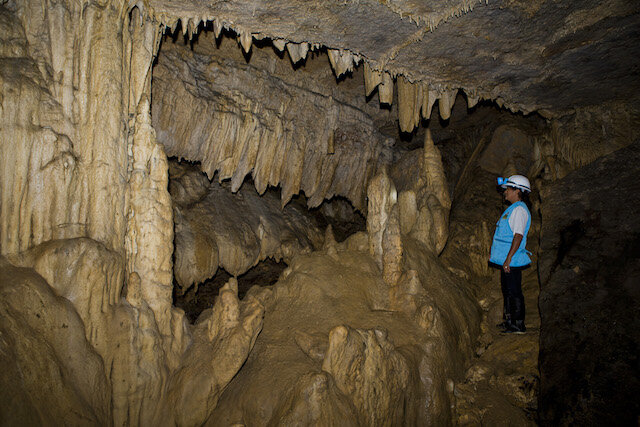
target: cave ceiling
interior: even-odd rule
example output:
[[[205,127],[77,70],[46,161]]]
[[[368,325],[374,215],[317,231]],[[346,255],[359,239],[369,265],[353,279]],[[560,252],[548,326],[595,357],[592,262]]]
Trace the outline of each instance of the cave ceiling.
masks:
[[[640,2],[619,0],[609,2],[556,0],[472,2],[468,0],[404,1],[345,0],[316,2],[293,0],[265,2],[254,0],[216,1],[188,1],[150,0],[146,11],[164,25],[175,29],[179,24],[187,31],[195,31],[202,22],[234,30],[247,47],[251,40],[270,39],[283,42],[300,43],[311,49],[322,47],[353,55],[354,63],[364,62],[374,70],[386,71],[393,76],[404,75],[410,82],[423,82],[438,92],[461,89],[471,98],[491,99],[513,111],[526,113],[537,111],[547,117],[557,117],[572,112],[574,108],[597,105],[636,98],[640,88],[639,70],[640,44]]]

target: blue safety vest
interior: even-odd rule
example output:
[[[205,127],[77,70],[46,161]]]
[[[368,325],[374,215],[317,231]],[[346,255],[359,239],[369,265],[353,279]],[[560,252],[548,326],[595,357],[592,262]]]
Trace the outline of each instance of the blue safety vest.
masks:
[[[525,203],[520,200],[510,205],[503,213],[500,217],[495,231],[491,248],[490,262],[499,265],[503,265],[509,252],[514,236],[514,234],[509,224],[509,219],[514,209],[518,206],[524,207],[528,215],[528,217],[522,240],[519,247],[513,256],[510,265],[512,267],[522,267],[530,264],[531,260],[529,256],[530,252],[525,249],[527,237],[531,222],[531,215]]]

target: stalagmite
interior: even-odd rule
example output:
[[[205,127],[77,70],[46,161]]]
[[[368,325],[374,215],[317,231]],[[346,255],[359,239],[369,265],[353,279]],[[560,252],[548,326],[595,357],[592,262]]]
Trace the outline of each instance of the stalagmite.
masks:
[[[431,245],[436,253],[440,253],[445,246],[448,235],[448,216],[451,205],[451,200],[439,150],[434,145],[430,130],[427,130],[424,146],[422,170],[425,182],[425,187],[429,194],[427,201],[420,210],[422,215],[430,216],[431,219],[422,223],[431,223],[429,235],[422,237],[428,239],[433,243]],[[430,210],[429,215],[425,209]]]
[[[439,101],[439,107],[440,115],[443,120],[448,120],[451,114],[451,110],[455,101],[456,96],[458,91],[456,88],[455,90],[445,91],[441,94]]]
[[[378,85],[379,101],[381,103],[391,105],[393,101],[393,79],[389,73],[383,71],[382,76],[382,82]]]
[[[388,285],[393,286],[397,285],[403,272],[402,264],[403,248],[400,225],[398,203],[392,207],[383,235],[382,244],[383,255],[382,253],[383,266],[382,273],[383,279]]]
[[[368,200],[367,232],[369,237],[369,251],[376,261],[381,271],[384,265],[383,260],[384,246],[383,248],[384,234],[393,208],[397,201],[397,195],[395,187],[393,183],[388,176],[384,168],[370,181],[367,194]]]
[[[373,70],[369,64],[369,63],[365,61],[364,66],[365,93],[368,97],[381,82],[382,84],[383,74],[381,71]]]
[[[220,295],[208,313],[204,315],[195,331],[196,339],[185,355],[185,361],[178,372],[171,379],[168,385],[168,404],[175,410],[175,425],[201,425],[207,420],[217,403],[218,399],[225,387],[241,367],[255,343],[256,338],[262,327],[264,308],[256,298],[241,302],[237,298],[237,280],[232,278],[220,291]]]
[[[400,226],[402,234],[408,234],[412,229],[415,223],[418,210],[417,206],[416,195],[414,190],[401,191],[398,198],[399,214]]]
[[[398,180],[398,185],[402,190],[399,195],[398,201],[400,228],[403,235],[409,235],[421,242],[431,251],[435,253],[440,253],[446,243],[448,236],[448,219],[451,206],[451,199],[439,149],[434,145],[430,130],[426,131],[424,147],[415,153],[409,152],[404,160],[399,162],[397,167],[392,169],[392,177]],[[411,163],[412,174],[407,175],[404,164],[408,159]],[[415,160],[415,156],[419,156],[420,160]]]
[[[133,168],[129,182],[129,214],[128,218],[126,247],[130,256],[126,267],[129,273],[137,272],[142,279],[142,293],[145,301],[155,313],[160,330],[163,335],[171,336],[173,321],[183,322],[185,320],[171,317],[171,298],[173,238],[172,225],[172,205],[167,188],[168,182],[167,161],[162,148],[155,140],[155,134],[150,122],[149,99],[145,96],[140,102],[136,119],[136,131],[133,138]],[[168,351],[173,363],[178,364],[175,359],[178,355]]]

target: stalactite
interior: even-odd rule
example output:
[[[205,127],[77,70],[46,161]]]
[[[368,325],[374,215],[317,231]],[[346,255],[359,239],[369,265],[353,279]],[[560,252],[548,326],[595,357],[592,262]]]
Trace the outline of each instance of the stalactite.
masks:
[[[162,60],[155,68],[153,118],[159,141],[164,145],[168,155],[202,162],[202,169],[211,179],[217,172],[219,180],[232,179],[232,191],[237,191],[247,174],[251,173],[257,190],[262,194],[268,185],[282,187],[282,206],[303,189],[311,207],[316,207],[324,200],[337,195],[349,198],[357,208],[363,209],[367,182],[380,164],[384,164],[388,156],[383,154],[388,148],[382,136],[373,130],[371,118],[360,111],[336,100],[294,87],[283,86],[282,82],[238,70],[232,81],[223,66],[210,64],[205,72],[209,73],[211,81],[238,88],[223,96],[208,89],[197,92],[178,70]],[[174,49],[166,48],[166,58],[177,63],[185,60]],[[246,86],[259,87],[259,95],[246,93]],[[331,153],[324,147],[332,140]],[[260,78],[263,83],[255,85],[254,78]]]

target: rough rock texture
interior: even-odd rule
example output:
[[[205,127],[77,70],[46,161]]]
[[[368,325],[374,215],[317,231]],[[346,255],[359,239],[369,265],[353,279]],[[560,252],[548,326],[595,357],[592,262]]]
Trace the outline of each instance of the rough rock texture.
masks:
[[[385,137],[376,130],[369,112],[378,110],[366,106],[364,99],[350,99],[334,94],[336,88],[328,64],[324,63],[322,67],[310,66],[310,70],[292,73],[289,62],[280,60],[271,49],[254,49],[248,65],[236,44],[225,38],[219,49],[211,32],[205,32],[192,52],[183,45],[165,40],[158,64],[154,69],[153,117],[159,140],[165,147],[168,155],[201,162],[201,168],[212,179],[217,171],[219,181],[231,178],[231,190],[236,192],[250,172],[256,188],[261,195],[268,186],[281,186],[283,207],[295,194],[304,191],[310,207],[316,207],[325,199],[338,195],[348,198],[356,208],[364,209],[367,181],[375,172],[379,164],[385,164],[390,157]]]
[[[343,425],[386,424],[442,423],[450,420],[450,395],[446,388],[447,376],[454,376],[460,367],[449,362],[469,343],[460,329],[465,323],[456,324],[445,314],[451,307],[444,301],[441,307],[427,305],[421,285],[412,292],[423,295],[412,300],[421,304],[413,313],[410,305],[395,308],[391,306],[389,285],[384,282],[374,260],[366,252],[368,246],[366,235],[356,234],[342,244],[327,246],[324,251],[296,257],[272,290],[254,288],[249,293],[264,302],[266,310],[264,327],[246,364],[225,391],[207,425],[227,425],[238,423],[249,425],[262,425],[309,421],[321,423],[330,419]],[[421,270],[436,288],[445,283],[445,293],[454,292],[445,270],[434,269]],[[458,300],[460,307],[469,307],[464,297]],[[451,304],[457,299],[451,295]]]
[[[134,273],[127,283],[127,299],[112,301],[104,293],[113,271],[92,270],[94,259],[109,259],[101,245],[88,239],[49,242],[15,258],[19,262],[31,263],[54,284],[54,289],[32,269],[16,267],[3,260],[0,270],[4,294],[0,323],[7,366],[2,378],[4,386],[14,385],[19,392],[13,396],[2,394],[3,413],[12,414],[16,421],[37,420],[44,423],[64,420],[69,423],[136,424],[140,423],[194,425],[202,423],[209,415],[223,389],[244,363],[262,326],[263,305],[254,299],[239,302],[234,282],[226,286],[213,308],[204,313],[195,328],[171,335],[175,340],[188,339],[189,347],[178,355],[179,366],[171,371],[162,348],[163,340],[156,323],[154,313],[144,301],[141,279]],[[94,278],[93,287],[85,284]],[[58,296],[58,291],[70,299]]]
[[[261,197],[252,187],[244,186],[235,196],[227,184],[210,183],[204,174],[194,167],[173,164],[172,166],[170,191],[174,202],[176,237],[175,260],[175,278],[183,291],[193,284],[214,276],[219,266],[232,275],[239,276],[267,257],[288,262],[296,253],[321,247],[323,236],[311,219],[297,206],[289,205],[283,209],[276,195],[271,191]]]
[[[327,1],[308,7],[307,3],[295,0],[266,4],[251,0],[207,4],[193,1],[176,2],[164,0],[154,0],[148,12],[173,29],[181,19],[183,31],[191,33],[203,20],[214,21],[214,25],[233,28],[249,47],[252,39],[271,38],[284,44],[324,45],[357,62],[362,59],[373,68],[394,75],[402,74],[411,81],[428,86],[441,103],[451,89],[464,88],[471,102],[476,102],[478,97],[497,100],[512,109],[527,112],[544,109],[546,114],[568,113],[574,107],[590,106],[635,95],[639,83],[634,76],[639,48],[636,42],[640,7],[636,2],[617,0],[604,3],[593,0],[552,2],[506,0],[478,3],[470,13],[462,14],[476,2],[420,2],[416,9],[417,2],[383,2],[369,1],[349,2]],[[428,9],[432,14],[444,16],[461,15],[443,22],[439,19],[421,20],[419,9]]]
[[[430,130],[426,131],[423,148],[406,153],[391,167],[391,174],[398,187],[399,219],[402,232],[420,241],[436,254],[440,254],[445,246],[448,237],[449,211],[451,207],[451,197],[447,183],[439,150],[434,144]]]
[[[541,172],[546,179],[551,180],[560,179],[572,170],[588,164],[598,158],[623,147],[640,138],[640,105],[616,102],[595,107],[578,109],[572,114],[552,122],[544,137],[538,138],[534,150],[534,156],[540,170],[536,170],[535,174]]]
[[[563,287],[576,298],[564,300],[564,294],[542,301],[578,307],[602,301],[592,318],[606,325],[593,342],[578,323],[543,323],[543,342],[588,338],[573,358],[588,403],[587,414],[570,398],[563,407],[576,410],[567,415],[551,408],[558,389],[543,385],[543,420],[604,424],[618,414],[636,422],[637,406],[605,406],[599,373],[618,389],[637,396],[637,382],[619,386],[615,381],[637,378],[635,309],[614,325],[600,319],[610,305],[620,313],[637,303],[637,265],[617,254],[619,242],[628,242],[624,254],[635,253],[637,238],[617,215],[630,205],[604,202],[599,190],[601,164],[596,159],[638,138],[638,70],[640,4],[624,0],[540,1],[500,0],[484,3],[466,0],[321,2],[244,0],[220,2],[150,0],[136,1],[4,0],[0,2],[0,255],[0,275],[1,415],[16,424],[199,425],[204,423],[441,424],[460,422],[495,424],[502,414],[521,421],[535,394],[535,332],[517,340],[497,339],[488,329],[500,310],[484,264],[491,227],[479,219],[494,208],[488,195],[496,171],[513,172],[531,160],[530,176],[543,186],[567,175],[547,197],[567,203],[562,184],[576,185],[575,210],[547,224],[570,226],[545,233],[541,253],[542,276],[550,285],[571,279],[603,285],[586,303],[571,283]],[[371,203],[368,230],[339,245],[327,230],[322,251],[298,255],[274,290],[254,290],[240,302],[232,279],[194,327],[172,303],[174,225],[189,215],[176,219],[168,190],[167,154],[202,162],[204,171],[238,191],[248,173],[261,194],[270,186],[282,186],[282,206],[302,190],[311,207],[340,194],[362,211]],[[481,97],[513,111],[537,112],[553,121],[527,120],[536,131],[517,126],[522,156],[515,160],[499,147],[515,148],[488,125],[470,137],[469,161],[447,157],[443,135],[455,133],[456,111],[465,97],[470,111],[491,110]],[[627,184],[635,195],[635,147],[609,168],[611,193]],[[205,256],[206,271],[246,249],[244,242]],[[573,385],[546,352],[542,360],[544,379]],[[413,129],[427,123],[438,131],[435,144],[426,131],[424,149],[399,155],[402,147],[418,148],[424,131]],[[492,174],[474,166],[486,143],[493,151],[484,165]],[[579,258],[596,247],[607,251],[596,260]],[[534,291],[536,280],[532,270],[524,281]],[[610,353],[612,341],[628,358]],[[606,206],[618,208],[610,218]],[[616,265],[628,270],[619,277]]]
[[[2,135],[1,156],[3,177],[0,186],[3,201],[2,206],[1,250],[3,254],[18,252],[53,238],[90,237],[122,252],[126,225],[124,214],[127,161],[125,116],[130,106],[135,109],[141,90],[134,85],[141,79],[144,84],[144,64],[132,64],[124,51],[135,38],[136,49],[154,50],[138,31],[129,31],[124,18],[126,14],[123,3],[106,8],[96,4],[83,5],[76,2],[61,2],[47,6],[38,1],[6,2],[0,9],[2,28],[2,51],[10,55],[2,58]],[[152,26],[143,27],[153,35],[157,29]],[[146,68],[150,66],[151,57],[148,51]],[[126,76],[134,75],[132,83]],[[113,37],[103,37],[107,32]]]
[[[43,423],[152,424],[177,421],[199,424],[215,404],[215,397],[244,361],[261,326],[261,306],[248,302],[227,322],[214,327],[205,340],[188,330],[183,313],[171,305],[173,218],[168,190],[167,159],[151,128],[149,106],[151,66],[159,41],[159,26],[143,18],[136,7],[131,13],[120,5],[66,3],[6,2],[0,8],[2,32],[2,119],[0,147],[2,155],[0,251],[26,267],[35,267],[48,281],[28,279],[37,285],[37,302],[25,296],[7,296],[1,326],[12,343],[12,358],[28,368],[20,368],[12,361],[3,377],[3,389],[14,383],[22,391],[14,398],[3,394],[2,403],[11,402],[19,421],[23,415]],[[185,416],[169,402],[191,392],[190,380],[204,374],[210,379],[209,387],[196,392],[205,393],[208,404]],[[237,337],[234,348],[194,371],[186,367],[199,363],[197,344],[191,345],[191,357],[184,352],[191,341],[206,347],[227,339],[229,334]],[[21,271],[3,264],[3,287],[21,279]],[[49,311],[47,325],[30,326],[33,309]],[[87,379],[96,375],[109,381],[103,385],[87,386]],[[234,300],[230,299],[211,314],[233,310]],[[60,300],[49,286],[69,299]],[[33,372],[26,382],[21,371]],[[50,337],[60,327],[63,333]],[[28,345],[39,346],[35,353]]]
[[[636,423],[640,408],[636,397],[640,391],[638,355],[640,321],[637,314],[640,307],[638,284],[640,280],[640,227],[637,221],[639,185],[637,167],[640,157],[640,142],[636,141],[627,148],[621,149],[569,174],[545,188],[542,194],[542,212],[543,224],[540,249],[540,272],[541,284],[540,307],[542,320],[540,366],[541,376],[540,423],[566,425],[570,424],[599,425],[615,420],[619,424],[630,425]]]

